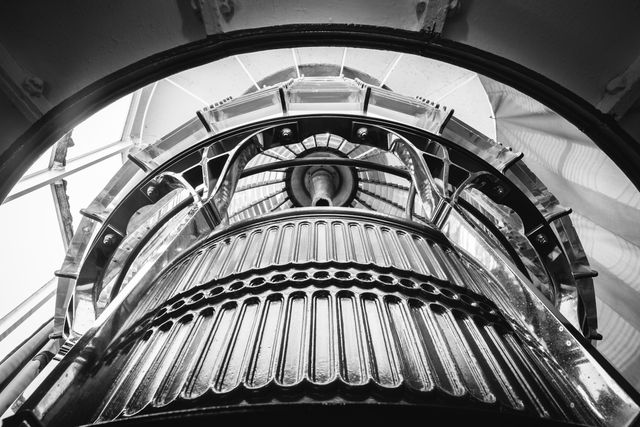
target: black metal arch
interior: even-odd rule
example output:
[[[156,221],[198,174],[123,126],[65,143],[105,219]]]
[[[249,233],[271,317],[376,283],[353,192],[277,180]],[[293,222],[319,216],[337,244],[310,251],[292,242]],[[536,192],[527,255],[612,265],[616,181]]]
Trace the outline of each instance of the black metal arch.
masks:
[[[469,69],[513,87],[543,103],[583,131],[589,137],[614,161],[636,186],[640,189],[640,173],[637,167],[640,162],[640,146],[613,118],[600,112],[592,105],[574,93],[551,80],[519,64],[486,51],[426,33],[370,26],[325,24],[303,25],[298,24],[239,31],[217,35],[165,51],[141,60],[92,83],[53,108],[8,147],[0,156],[0,200],[4,199],[9,191],[35,159],[72,127],[111,102],[147,84],[180,71],[232,55],[277,48],[328,45],[383,49],[413,54],[436,59]]]

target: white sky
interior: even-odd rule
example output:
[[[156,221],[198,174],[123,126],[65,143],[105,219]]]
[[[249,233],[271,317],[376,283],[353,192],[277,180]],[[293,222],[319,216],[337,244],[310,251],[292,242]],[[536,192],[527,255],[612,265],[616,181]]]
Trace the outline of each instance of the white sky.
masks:
[[[0,206],[0,234],[4,243],[0,248],[0,277],[2,281],[3,296],[0,300],[0,317],[7,313],[53,277],[53,272],[60,268],[65,254],[62,237],[53,203],[53,198],[49,185],[8,202]],[[74,129],[72,137],[76,145],[68,150],[68,160],[120,140],[131,99],[130,95],[120,99],[92,116]],[[68,177],[68,193],[75,229],[80,219],[79,209],[87,207],[121,165],[121,156],[116,155]],[[30,174],[48,167],[51,150],[47,150],[32,166],[26,174]]]

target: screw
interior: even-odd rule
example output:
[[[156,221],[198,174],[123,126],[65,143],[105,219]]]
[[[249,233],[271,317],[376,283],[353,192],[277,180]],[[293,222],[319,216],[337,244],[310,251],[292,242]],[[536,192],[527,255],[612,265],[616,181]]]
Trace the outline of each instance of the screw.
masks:
[[[362,127],[358,129],[356,133],[358,139],[363,140],[367,138],[368,136],[368,130],[366,127]]]
[[[228,23],[233,16],[234,12],[234,4],[232,0],[223,0],[219,2],[219,9],[220,13]]]
[[[281,129],[280,134],[283,139],[287,140],[291,139],[293,135],[293,131],[289,128],[286,127]]]
[[[534,238],[535,242],[541,245],[548,243],[548,240],[545,234],[541,233],[538,233]]]
[[[108,234],[104,236],[103,240],[103,244],[108,247],[111,247],[115,245],[117,240],[115,235],[113,234]]]
[[[158,192],[157,188],[155,186],[152,185],[146,188],[146,194],[149,198],[153,199],[157,196]]]
[[[25,78],[22,83],[22,87],[30,96],[35,97],[39,97],[43,96],[44,92],[45,84],[43,80],[39,78],[34,76],[30,76]]]
[[[494,190],[496,195],[499,197],[502,197],[505,193],[506,191],[504,187],[499,185],[500,186],[496,186]]]

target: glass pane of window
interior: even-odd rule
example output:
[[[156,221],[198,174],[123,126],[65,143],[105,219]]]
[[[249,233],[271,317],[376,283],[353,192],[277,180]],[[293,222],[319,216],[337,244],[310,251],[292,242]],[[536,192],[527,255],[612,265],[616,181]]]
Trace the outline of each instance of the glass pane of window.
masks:
[[[263,79],[274,80],[278,82],[287,80],[290,78],[295,78],[296,74],[294,69],[295,65],[291,49],[279,49],[274,50],[255,52],[238,56],[255,81],[262,87]],[[277,73],[277,79],[267,79]]]
[[[3,296],[0,300],[0,316],[6,314],[53,277],[54,271],[58,269],[62,263],[64,255],[64,248],[50,188],[46,186],[0,206],[0,227],[3,243],[0,247],[0,275],[2,282]]]
[[[72,136],[75,145],[68,149],[67,155],[69,159],[75,158],[121,140],[123,130],[131,101],[132,95],[127,95],[99,111],[74,128]]]
[[[53,292],[40,306],[31,301],[29,306],[32,311],[25,320],[18,325],[0,341],[0,360],[2,360],[8,355],[14,351],[16,347],[25,341],[30,336],[38,330],[42,325],[51,320],[55,309],[55,302],[56,296]],[[56,286],[58,281],[52,277],[53,285]],[[31,298],[33,294],[30,294],[21,299]],[[3,315],[7,313],[1,313]]]
[[[341,63],[345,47],[320,46],[322,47],[312,47],[296,48],[295,52],[297,56],[298,63],[301,65],[306,64],[331,64],[340,65]]]
[[[121,155],[115,155],[103,161],[67,177],[67,189],[73,222],[74,229],[77,227],[81,219],[80,210],[88,207],[93,200],[101,191],[120,168],[122,165]]]
[[[24,177],[31,175],[47,170],[48,168],[51,155],[51,148],[49,148],[33,163],[23,176]]]

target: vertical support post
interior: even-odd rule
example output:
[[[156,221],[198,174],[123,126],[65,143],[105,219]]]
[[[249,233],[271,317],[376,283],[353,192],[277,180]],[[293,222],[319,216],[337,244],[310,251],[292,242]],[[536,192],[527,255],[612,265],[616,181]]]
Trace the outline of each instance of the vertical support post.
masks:
[[[65,250],[66,251],[70,244],[74,234],[73,225],[73,220],[69,200],[67,193],[67,181],[63,179],[50,184],[50,186],[61,233]]]
[[[69,200],[67,193],[67,180],[61,179],[50,184],[54,205],[59,224],[61,234],[65,251],[67,250],[74,234],[73,227],[73,222]],[[49,164],[49,170],[64,170],[66,166],[66,161],[68,148],[74,146],[72,135],[72,130],[56,143],[52,150],[51,158]]]
[[[135,120],[139,109],[142,92],[143,89],[139,89],[133,93],[131,101],[121,136],[121,141],[133,142],[132,139],[132,133]],[[121,153],[121,158],[123,165],[128,159],[128,155],[131,149],[131,146],[129,149],[125,150]],[[135,145],[135,143],[131,145]]]

